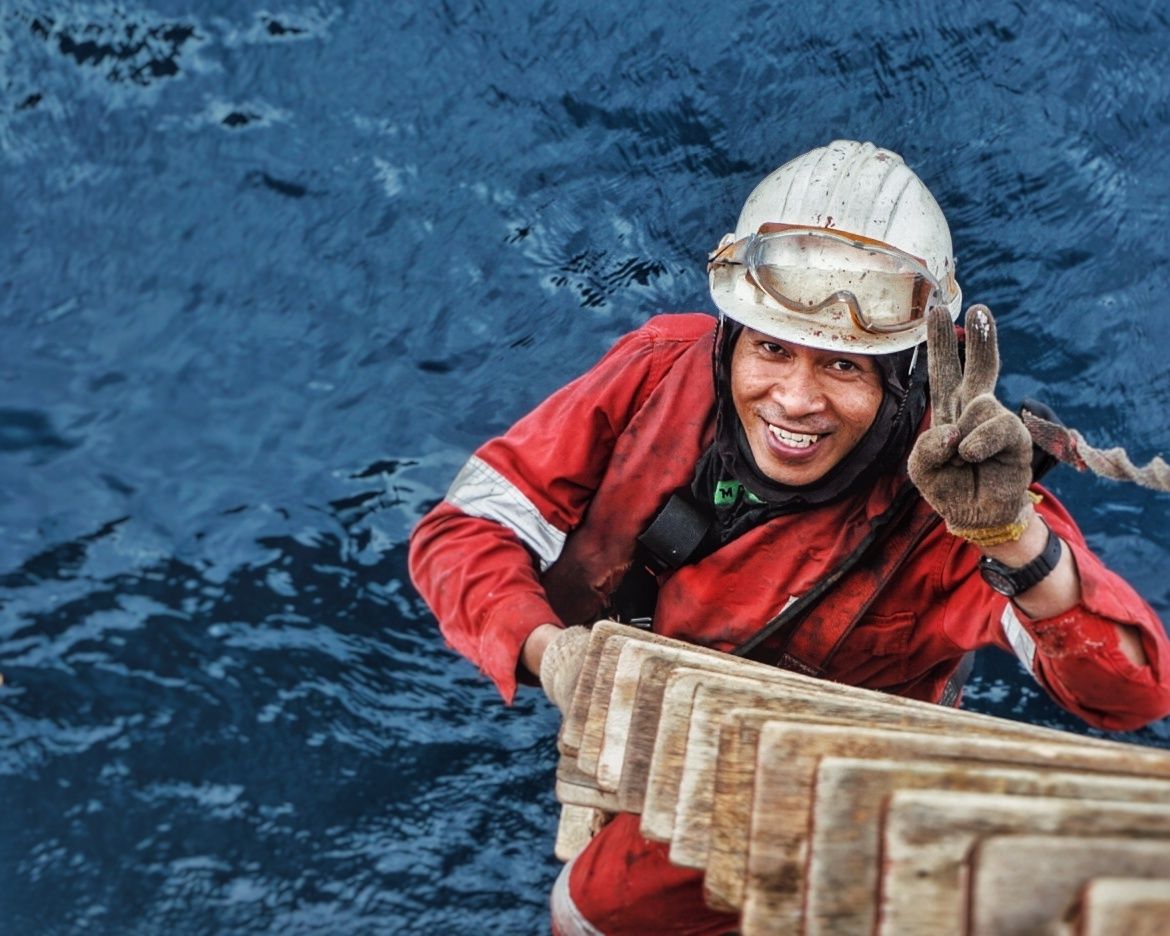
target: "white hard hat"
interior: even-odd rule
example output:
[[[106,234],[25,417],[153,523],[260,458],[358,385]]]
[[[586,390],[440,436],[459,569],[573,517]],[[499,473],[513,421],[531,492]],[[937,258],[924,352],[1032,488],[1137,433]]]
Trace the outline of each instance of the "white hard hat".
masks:
[[[755,235],[765,226],[824,230],[833,240],[848,241],[843,235],[859,235],[853,254],[887,248],[893,253],[916,259],[937,285],[934,302],[946,305],[953,320],[960,314],[962,296],[957,283],[949,228],[940,207],[921,180],[896,153],[867,143],[839,140],[795,158],[765,177],[746,199],[734,232],[721,242],[721,249]],[[893,331],[864,328],[839,302],[823,309],[806,302],[797,306],[809,311],[794,311],[775,301],[740,266],[732,269],[711,267],[710,294],[719,310],[729,318],[774,337],[814,347],[868,354],[886,354],[910,348],[926,339],[926,325],[924,317]]]

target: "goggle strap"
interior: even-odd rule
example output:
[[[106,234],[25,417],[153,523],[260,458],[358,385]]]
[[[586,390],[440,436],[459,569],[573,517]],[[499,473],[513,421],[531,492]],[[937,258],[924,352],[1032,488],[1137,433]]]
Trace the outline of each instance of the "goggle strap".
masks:
[[[748,239],[743,239],[721,244],[708,256],[708,272],[712,271],[712,267],[727,265],[744,265],[744,256]]]

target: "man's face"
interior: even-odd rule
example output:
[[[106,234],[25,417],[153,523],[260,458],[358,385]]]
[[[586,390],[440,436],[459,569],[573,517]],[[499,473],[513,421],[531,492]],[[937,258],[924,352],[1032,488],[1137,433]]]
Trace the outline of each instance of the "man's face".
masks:
[[[744,327],[732,354],[730,383],[733,402],[759,469],[772,480],[790,486],[803,486],[819,480],[854,448],[873,422],[883,398],[882,378],[872,357],[815,349],[784,341]]]

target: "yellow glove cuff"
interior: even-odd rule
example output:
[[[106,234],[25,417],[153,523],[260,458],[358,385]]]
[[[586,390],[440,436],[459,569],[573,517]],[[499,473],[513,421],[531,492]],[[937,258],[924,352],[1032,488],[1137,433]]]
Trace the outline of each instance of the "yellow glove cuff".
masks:
[[[996,526],[983,528],[958,528],[948,525],[948,529],[951,534],[964,539],[979,547],[991,547],[1019,540],[1031,521],[1026,514],[1013,522]],[[1037,505],[1043,500],[1042,496],[1028,490],[1026,493],[1031,502],[1031,506]]]

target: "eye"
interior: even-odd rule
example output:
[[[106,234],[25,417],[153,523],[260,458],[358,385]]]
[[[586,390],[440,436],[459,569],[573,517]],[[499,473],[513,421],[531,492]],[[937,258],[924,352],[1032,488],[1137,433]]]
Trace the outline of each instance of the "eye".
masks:
[[[769,354],[777,355],[784,352],[783,346],[775,342],[765,340],[759,343],[760,348]]]
[[[845,374],[860,373],[863,369],[857,362],[847,359],[836,359],[830,363],[830,368],[839,373]]]

